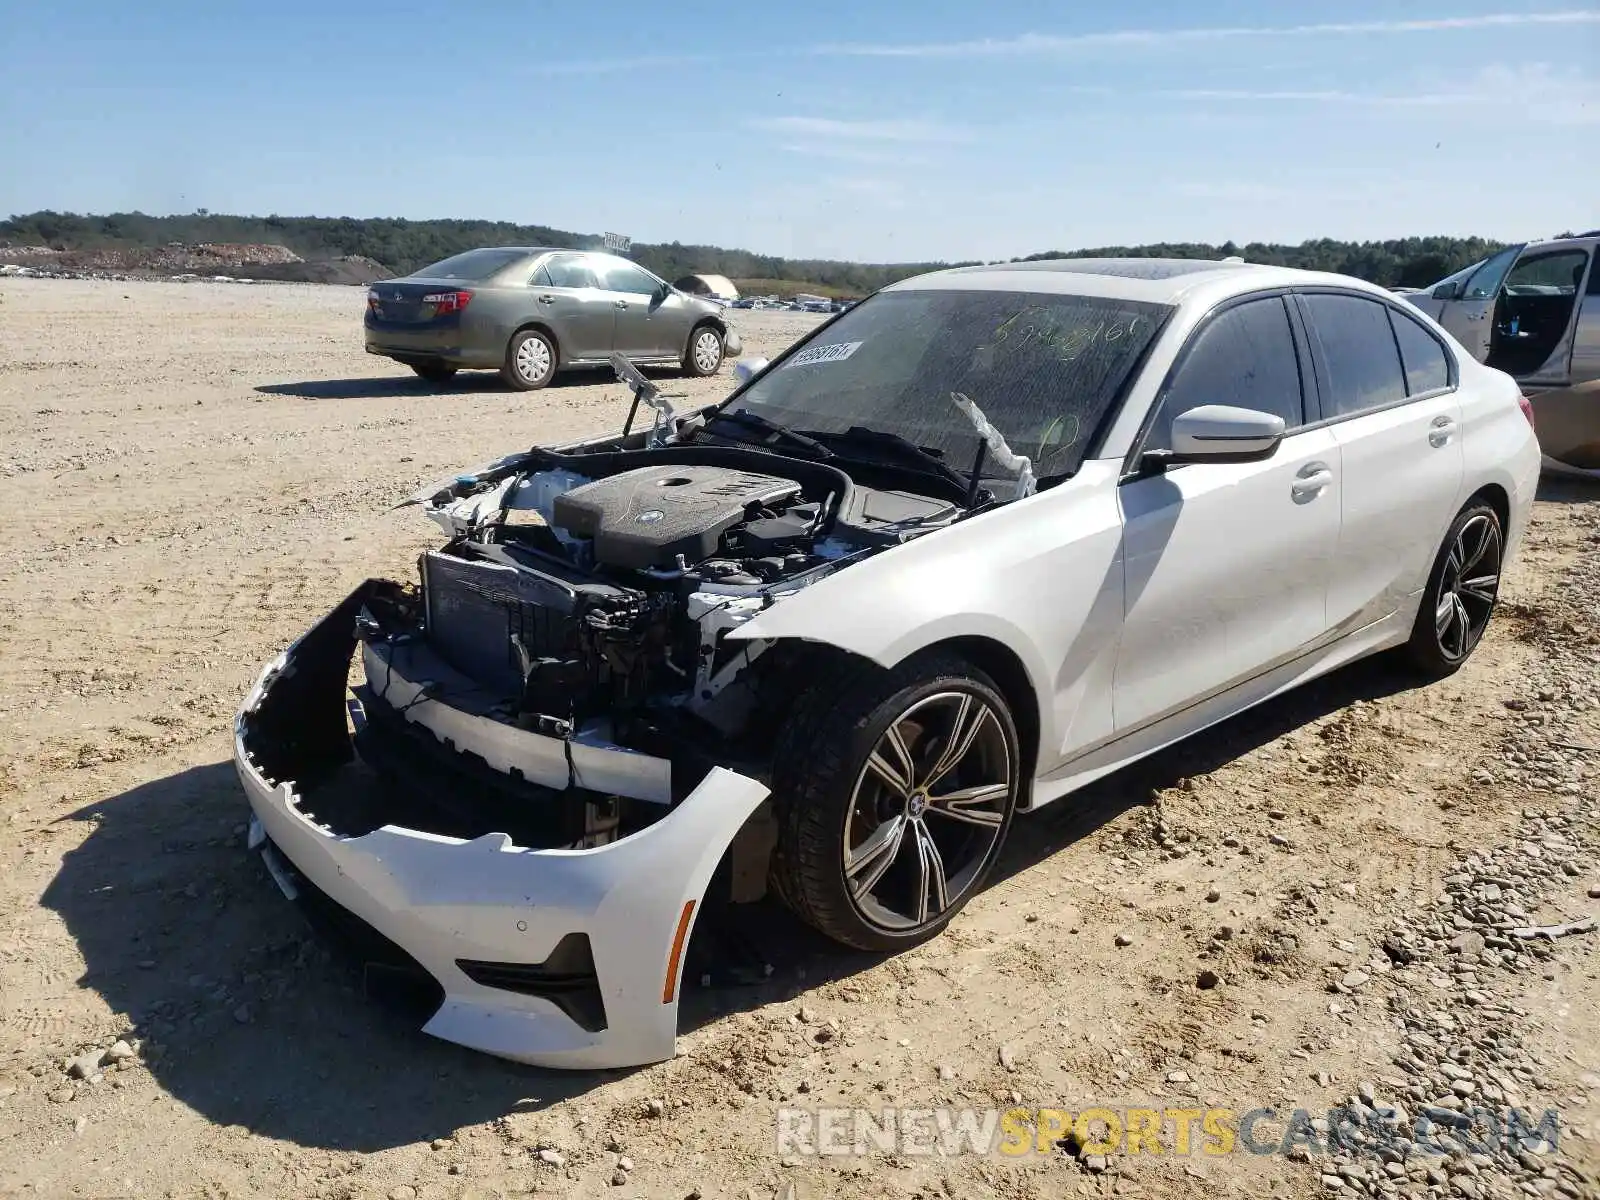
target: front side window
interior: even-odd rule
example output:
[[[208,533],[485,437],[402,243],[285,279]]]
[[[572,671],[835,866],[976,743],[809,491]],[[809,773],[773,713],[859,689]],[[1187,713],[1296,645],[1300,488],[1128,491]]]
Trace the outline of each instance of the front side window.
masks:
[[[1171,381],[1160,400],[1158,412],[1145,443],[1145,450],[1172,449],[1171,432],[1173,417],[1197,407],[1220,404],[1280,415],[1289,431],[1305,423],[1301,375],[1296,347],[1284,302],[1279,296],[1241,303],[1222,312],[1202,328],[1182,356]]]
[[[1032,458],[1039,479],[1069,475],[1079,467],[1095,433],[1172,309],[1166,305],[1074,295],[951,289],[887,291],[851,308],[732,398],[728,411],[747,410],[790,429],[821,435],[842,435],[857,427],[895,435],[936,454],[955,469],[965,472],[974,460],[980,439],[975,427],[952,399],[952,392],[965,395],[1003,435],[1014,452]]]
[[[1404,371],[1385,304],[1361,297],[1323,293],[1303,296],[1314,335],[1320,344],[1328,377],[1328,389],[1323,398],[1323,416],[1328,418],[1351,415],[1405,400],[1408,394]]]
[[[1438,339],[1418,322],[1398,310],[1391,308],[1388,311],[1396,340],[1399,345],[1408,393],[1413,396],[1446,388],[1450,382],[1450,368],[1447,353]]]
[[[614,292],[644,295],[653,295],[659,287],[658,280],[633,264],[619,260],[602,260],[596,264],[603,273],[605,289]]]
[[[1521,251],[1521,246],[1512,246],[1491,257],[1467,280],[1461,298],[1469,300],[1478,299],[1492,299],[1497,295],[1502,282]]]

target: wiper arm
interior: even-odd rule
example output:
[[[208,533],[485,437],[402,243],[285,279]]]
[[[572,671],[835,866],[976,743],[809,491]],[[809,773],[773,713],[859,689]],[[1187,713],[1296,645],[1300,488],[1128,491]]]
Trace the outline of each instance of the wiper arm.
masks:
[[[929,469],[935,474],[966,489],[969,480],[948,465],[938,453],[917,445],[899,434],[860,426],[853,426],[842,433],[812,430],[802,431],[809,435],[847,446],[853,445],[886,451],[904,463],[912,463]]]
[[[769,435],[785,439],[794,445],[801,447],[822,458],[831,457],[831,453],[826,446],[805,434],[774,422],[747,409],[721,411],[712,416],[704,428],[709,430],[719,422],[741,423]]]

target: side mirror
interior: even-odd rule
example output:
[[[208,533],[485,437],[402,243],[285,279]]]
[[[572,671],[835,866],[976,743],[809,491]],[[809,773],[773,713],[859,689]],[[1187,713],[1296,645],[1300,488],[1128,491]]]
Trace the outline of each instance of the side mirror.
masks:
[[[770,360],[763,358],[755,358],[753,359],[742,359],[734,366],[734,376],[739,386],[745,385],[768,366]]]
[[[1430,293],[1431,298],[1443,300],[1454,300],[1460,298],[1460,284],[1451,283],[1437,285]]]
[[[1167,464],[1190,463],[1243,463],[1259,461],[1273,456],[1285,435],[1285,423],[1282,417],[1254,410],[1222,405],[1207,405],[1185,411],[1174,418],[1171,431],[1173,449],[1164,456]]]

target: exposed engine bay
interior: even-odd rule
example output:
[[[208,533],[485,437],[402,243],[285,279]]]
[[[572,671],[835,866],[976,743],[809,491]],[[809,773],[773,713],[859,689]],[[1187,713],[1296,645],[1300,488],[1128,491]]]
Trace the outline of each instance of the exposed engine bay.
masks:
[[[758,641],[724,652],[721,635],[797,590],[862,557],[954,522],[966,510],[952,500],[902,490],[861,487],[835,466],[734,447],[685,445],[569,455],[535,451],[523,467],[498,480],[463,480],[429,504],[429,513],[452,537],[446,546],[421,557],[423,623],[429,645],[455,669],[504,695],[507,719],[566,735],[597,719],[621,725],[647,708],[683,710],[728,736],[737,735],[753,695],[728,696],[729,687],[766,648]]]

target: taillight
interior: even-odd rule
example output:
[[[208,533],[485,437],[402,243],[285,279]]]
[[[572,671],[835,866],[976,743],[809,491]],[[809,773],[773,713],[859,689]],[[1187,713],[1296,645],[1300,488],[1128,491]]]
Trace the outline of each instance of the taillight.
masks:
[[[367,296],[367,303],[369,312],[377,312],[379,308],[379,297],[378,292],[374,289],[369,289]]]
[[[469,291],[450,291],[424,295],[422,299],[423,303],[434,304],[436,308],[436,315],[446,313],[463,311],[468,305],[473,293]]]
[[[1530,426],[1536,430],[1536,423],[1534,411],[1530,402],[1527,396],[1519,393],[1519,406]]]

